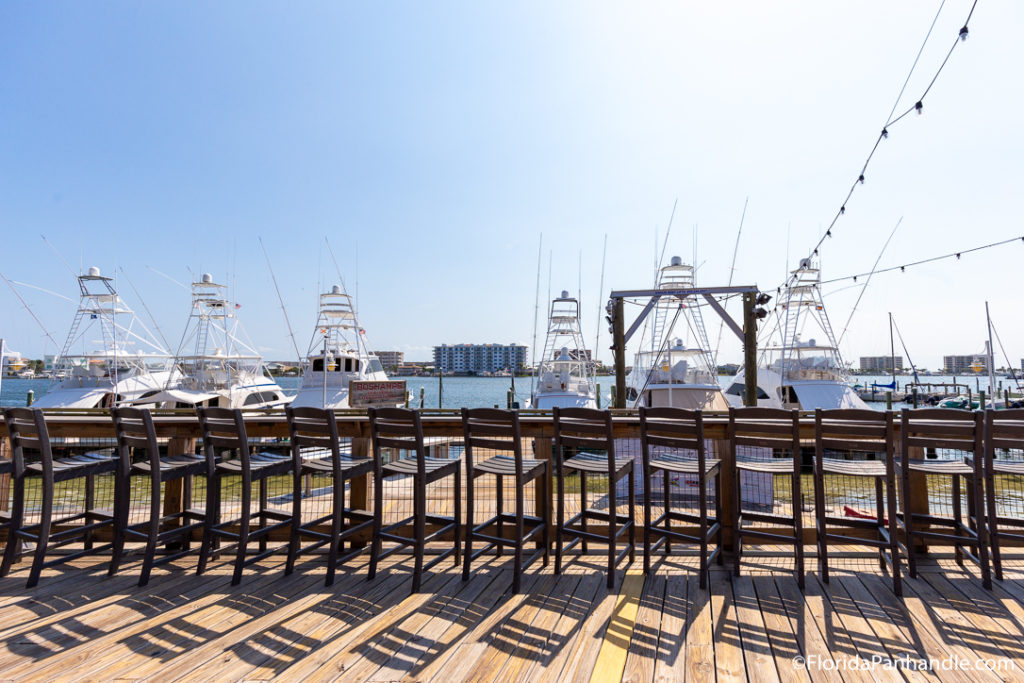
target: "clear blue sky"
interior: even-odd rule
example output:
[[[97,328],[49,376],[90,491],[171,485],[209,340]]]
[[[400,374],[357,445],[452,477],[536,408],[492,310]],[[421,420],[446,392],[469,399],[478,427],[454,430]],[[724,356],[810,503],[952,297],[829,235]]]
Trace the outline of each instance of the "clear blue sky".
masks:
[[[294,357],[257,236],[266,242],[303,353],[315,322],[316,293],[337,279],[321,244],[329,236],[351,290],[358,289],[362,321],[372,345],[424,360],[439,343],[531,341],[538,239],[543,232],[542,298],[548,294],[547,258],[554,253],[552,291],[577,289],[580,251],[586,336],[592,345],[598,314],[609,289],[647,286],[652,278],[656,234],[663,238],[674,199],[679,203],[668,251],[692,260],[695,229],[701,283],[724,284],[744,199],[750,200],[734,279],[774,289],[830,221],[890,111],[939,3],[627,3],[583,2],[297,3],[237,2],[10,2],[0,5],[0,212],[4,239],[0,273],[74,297],[75,281],[39,235],[46,235],[75,269],[92,265],[119,276],[124,297],[143,315],[142,306],[119,272],[124,269],[171,340],[177,340],[188,314],[187,294],[147,267],[188,282],[190,269],[233,282],[249,334],[270,359]],[[881,264],[898,264],[1022,234],[1024,11],[1016,1],[980,1],[967,43],[959,46],[917,115],[894,128],[821,254],[826,278],[869,270],[893,224],[905,217]],[[985,299],[1012,359],[1024,357],[1024,317],[1019,315],[1024,244],[878,278],[866,292],[842,347],[846,357],[888,353],[887,311],[893,311],[917,363],[934,369],[944,353],[972,353],[983,348]],[[913,105],[968,14],[969,1],[948,0],[901,106]],[[54,350],[6,286],[0,294],[0,335],[29,357]],[[23,295],[59,342],[67,332],[73,305],[25,287]],[[842,329],[858,292],[848,289],[827,297],[833,324]],[[603,235],[609,238],[604,293],[598,292]],[[739,345],[729,342],[721,360],[740,360]]]

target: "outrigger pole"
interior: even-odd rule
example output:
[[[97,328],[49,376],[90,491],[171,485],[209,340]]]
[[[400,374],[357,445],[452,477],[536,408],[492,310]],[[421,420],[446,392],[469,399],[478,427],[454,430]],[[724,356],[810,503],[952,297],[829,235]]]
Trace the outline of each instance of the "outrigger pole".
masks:
[[[662,297],[674,297],[682,300],[694,296],[702,296],[728,327],[743,343],[746,387],[744,405],[756,406],[756,332],[757,322],[768,314],[763,307],[772,297],[760,291],[756,285],[748,286],[700,287],[669,289],[612,290],[606,309],[612,329],[616,380],[614,408],[626,408],[625,365],[625,345],[651,312]],[[734,321],[716,297],[742,294],[744,314],[742,327]],[[649,299],[637,318],[626,330],[623,301],[627,299]]]

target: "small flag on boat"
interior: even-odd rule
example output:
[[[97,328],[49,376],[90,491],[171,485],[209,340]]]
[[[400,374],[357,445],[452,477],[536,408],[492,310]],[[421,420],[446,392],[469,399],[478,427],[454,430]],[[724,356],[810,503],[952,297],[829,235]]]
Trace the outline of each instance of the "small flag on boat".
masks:
[[[365,329],[361,327],[359,332],[361,335],[365,335]]]
[[[236,303],[234,306],[234,307],[236,310],[241,308],[243,306],[239,303]]]

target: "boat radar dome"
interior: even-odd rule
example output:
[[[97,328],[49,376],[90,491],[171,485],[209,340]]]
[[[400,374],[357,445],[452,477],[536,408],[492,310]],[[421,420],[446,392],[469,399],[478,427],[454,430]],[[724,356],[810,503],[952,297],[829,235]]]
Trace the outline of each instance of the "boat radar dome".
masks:
[[[88,271],[88,275],[94,277],[99,277],[100,275],[100,270],[98,267],[92,266],[94,267],[90,267]]]
[[[203,273],[200,281],[204,284],[209,284],[213,283],[212,274],[208,273]]]
[[[560,298],[564,299],[568,299],[569,297],[569,292],[566,290],[562,290],[561,293]]]
[[[805,258],[800,260],[800,268],[803,269],[807,269],[811,268],[811,261],[809,258]]]
[[[341,289],[339,285],[333,285],[331,290],[331,294],[341,294]]]
[[[682,264],[682,260],[680,256],[673,256],[670,261],[670,265],[673,266],[681,266]]]

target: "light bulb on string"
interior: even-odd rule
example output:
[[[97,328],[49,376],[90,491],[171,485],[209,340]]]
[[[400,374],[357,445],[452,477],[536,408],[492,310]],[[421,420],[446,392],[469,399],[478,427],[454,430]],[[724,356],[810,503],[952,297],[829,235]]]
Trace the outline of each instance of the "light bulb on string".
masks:
[[[865,180],[865,176],[862,174],[861,174],[858,179],[858,182],[863,185]]]
[[[923,113],[923,103],[922,101],[918,101],[914,106],[915,109],[918,115],[922,115]]]
[[[962,43],[967,40],[969,33],[968,27],[965,25],[959,30],[959,37]]]
[[[881,136],[883,139],[887,139],[889,134],[887,128],[883,128],[882,133],[881,131]]]

